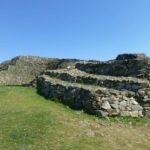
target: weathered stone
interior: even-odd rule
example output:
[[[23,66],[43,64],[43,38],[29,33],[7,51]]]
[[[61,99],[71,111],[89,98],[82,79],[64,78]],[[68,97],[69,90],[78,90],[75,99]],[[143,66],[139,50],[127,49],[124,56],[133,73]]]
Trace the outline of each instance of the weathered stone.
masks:
[[[149,102],[150,104],[150,98],[145,98],[144,97],[143,102]]]
[[[134,97],[135,96],[135,92],[129,91],[128,94],[129,97]]]
[[[134,98],[130,98],[130,104],[137,105],[138,105],[138,103]]]
[[[134,84],[132,86],[132,90],[135,91],[137,91],[139,88],[139,86]]]
[[[109,116],[118,116],[120,112],[119,109],[112,109],[107,112],[109,112]]]
[[[99,97],[97,97],[97,101],[100,102],[101,100],[101,98]]]
[[[138,117],[139,115],[139,111],[131,111],[130,114],[131,117]]]
[[[147,94],[150,98],[150,91],[147,91]]]
[[[119,98],[117,97],[114,98],[114,103],[119,103]]]
[[[145,59],[146,55],[145,57],[145,54],[120,54],[122,55],[118,55],[116,59],[119,60],[123,60],[136,59]]]
[[[106,101],[102,104],[101,108],[108,110],[112,108],[111,107],[108,101]]]
[[[115,104],[111,104],[111,107],[115,109],[118,109],[119,107],[119,105],[114,103]]]
[[[139,111],[139,117],[143,117],[143,111]]]
[[[123,96],[123,100],[128,101],[130,99],[125,96]]]
[[[141,90],[138,91],[139,96],[140,96],[144,97],[145,95],[145,91]]]
[[[120,112],[121,111],[125,111],[126,110],[126,106],[119,105]]]
[[[119,99],[120,100],[122,101],[123,97],[123,95],[119,95],[121,94],[117,95],[116,95]]]
[[[121,111],[120,114],[120,116],[130,116],[131,115],[129,111]]]
[[[132,110],[131,106],[127,106],[126,109],[127,111],[131,111]]]
[[[150,110],[150,105],[148,104],[144,104],[143,106],[144,110]]]
[[[146,117],[150,117],[150,109],[149,111],[145,111],[145,115]]]
[[[120,104],[120,106],[127,106],[127,102],[125,101],[121,101]]]
[[[109,97],[103,97],[102,96],[101,101],[106,102],[104,101],[109,101]]]
[[[118,98],[117,100],[113,101],[113,104],[119,104]]]
[[[95,112],[98,117],[107,117],[108,116],[108,112],[101,110],[96,110]]]
[[[146,95],[145,94],[144,99],[148,99],[148,95]]]
[[[132,110],[135,111],[139,111],[144,109],[139,105],[131,105]]]

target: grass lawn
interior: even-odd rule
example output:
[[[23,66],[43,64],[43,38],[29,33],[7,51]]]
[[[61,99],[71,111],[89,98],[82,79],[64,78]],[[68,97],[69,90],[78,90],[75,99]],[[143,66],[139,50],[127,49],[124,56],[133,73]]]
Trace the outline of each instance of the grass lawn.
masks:
[[[75,111],[61,104],[51,101],[49,101],[42,97],[37,94],[35,89],[24,87],[6,86],[4,87],[0,87],[0,150],[150,150],[150,118],[121,118],[99,119],[97,117],[91,116],[86,114],[81,111]]]

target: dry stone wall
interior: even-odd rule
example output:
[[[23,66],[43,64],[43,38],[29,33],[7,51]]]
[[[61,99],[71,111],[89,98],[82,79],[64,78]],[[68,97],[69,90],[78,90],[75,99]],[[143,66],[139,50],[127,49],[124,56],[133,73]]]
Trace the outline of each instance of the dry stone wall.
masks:
[[[103,75],[120,76],[128,76],[141,78],[145,78],[150,80],[150,58],[145,56],[144,54],[122,54],[124,55],[119,55],[116,59],[116,60],[109,61],[105,62],[89,63],[88,62],[84,63],[77,63],[76,66],[77,69],[84,71],[88,73],[95,74]]]
[[[33,80],[44,71],[48,69],[52,69],[65,68],[70,65],[70,66],[74,66],[77,60],[65,59],[54,59],[31,56],[18,56],[9,61],[7,61],[3,63],[0,64],[0,85],[27,85],[31,83],[29,82],[33,83]]]
[[[143,107],[138,103],[134,97],[135,93],[130,92],[126,91],[119,91],[112,89],[102,88],[97,86],[83,85],[76,83],[71,83],[57,79],[52,78],[46,75],[42,75],[38,77],[37,82],[37,87],[38,91],[40,94],[45,96],[46,98],[56,100],[64,104],[69,106],[74,109],[78,110],[82,110],[82,109],[86,112],[102,117],[111,116],[126,116],[139,117],[143,116]]]
[[[150,116],[150,58],[142,54],[123,54],[118,56],[115,60],[105,62],[95,61],[84,61],[73,59],[55,59],[36,57],[17,57],[9,61],[0,64],[0,85],[31,85],[37,88],[37,92],[48,99],[58,101],[74,109],[79,110],[83,110],[88,113],[95,115],[99,117],[116,116],[128,116],[135,117]]]
[[[62,80],[68,81],[71,82],[77,82],[83,84],[88,84],[95,85],[103,87],[112,88],[118,90],[127,90],[136,92],[137,91],[140,89],[144,88],[148,88],[150,86],[149,84],[149,80],[145,79],[145,80],[132,77],[116,77],[112,76],[96,75],[91,74],[81,71],[77,69],[59,69],[57,70],[48,70],[43,73],[46,75],[48,75],[52,77],[56,77]]]
[[[124,54],[120,55],[114,60],[106,62],[87,61],[77,62],[74,68],[69,68],[53,70],[48,70],[44,71],[42,75],[37,78],[37,88],[39,93],[49,99],[56,100],[69,106],[74,109],[80,110],[82,109],[86,112],[96,115],[100,117],[113,116],[130,116],[135,117],[150,116],[150,83],[149,79],[150,71],[149,57],[147,57],[143,54]]]

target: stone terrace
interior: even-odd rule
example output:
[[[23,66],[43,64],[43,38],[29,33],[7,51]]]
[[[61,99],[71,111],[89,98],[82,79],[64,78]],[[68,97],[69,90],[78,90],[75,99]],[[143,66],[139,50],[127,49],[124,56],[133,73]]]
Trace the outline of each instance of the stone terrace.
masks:
[[[72,59],[57,59],[45,58],[29,56],[24,56],[16,57],[13,59],[0,64],[0,85],[31,85],[37,88],[37,92],[49,99],[58,101],[74,109],[79,110],[83,110],[88,113],[96,115],[100,117],[115,116],[130,116],[135,117],[150,116],[150,58],[143,54],[124,54],[122,55],[118,55],[116,59],[104,62],[97,61],[91,60],[92,61],[87,61]]]
[[[139,55],[135,54],[126,54],[124,55],[120,55],[114,60],[106,62],[86,61],[76,62],[75,66],[68,66],[65,68],[53,70],[47,70],[42,73],[44,74],[37,77],[37,88],[39,93],[49,99],[56,100],[65,104],[76,110],[83,110],[88,113],[96,115],[100,117],[115,116],[128,116],[137,117],[146,116],[150,116],[150,97],[149,64],[149,58],[142,54]],[[132,67],[135,66],[135,68]]]
[[[143,113],[143,109],[135,99],[134,97],[135,95],[134,93],[126,91],[120,91],[112,89],[109,89],[98,86],[91,85],[87,85],[76,83],[67,82],[59,79],[49,77],[48,75],[42,75],[38,77],[37,82],[37,86],[38,92],[46,97],[46,98],[55,100],[67,105],[74,109],[79,110],[83,110],[88,113],[103,117],[110,116],[114,116],[118,115],[123,116],[129,116],[136,117],[143,116],[142,111]]]
[[[79,83],[86,84],[96,85],[109,88],[113,88],[119,90],[126,90],[124,89],[131,91],[137,91],[142,88],[148,88],[150,85],[150,84],[149,80],[146,80],[133,77],[116,77],[112,76],[96,75],[91,74],[81,71],[77,69],[60,69],[56,70],[48,70],[43,73],[49,76],[59,78],[59,79],[71,82],[75,82]]]

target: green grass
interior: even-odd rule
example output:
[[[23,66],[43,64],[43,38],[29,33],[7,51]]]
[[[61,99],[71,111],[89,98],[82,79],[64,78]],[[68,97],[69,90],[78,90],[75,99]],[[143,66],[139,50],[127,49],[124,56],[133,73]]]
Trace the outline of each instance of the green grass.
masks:
[[[111,150],[121,150],[150,150],[150,143],[149,145],[150,138],[150,118],[118,118],[99,119],[96,117],[86,114],[81,111],[75,111],[61,104],[51,101],[49,101],[42,97],[37,94],[35,89],[25,87],[5,86],[0,88],[0,150]]]

